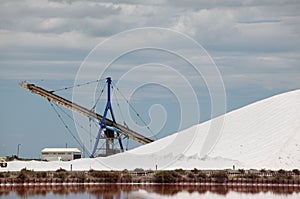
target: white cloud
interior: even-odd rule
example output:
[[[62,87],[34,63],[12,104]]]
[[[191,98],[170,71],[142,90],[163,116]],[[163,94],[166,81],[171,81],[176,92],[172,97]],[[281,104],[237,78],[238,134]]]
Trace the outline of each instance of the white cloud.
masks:
[[[184,32],[190,34],[200,40],[200,42],[205,44],[210,43],[215,44],[223,40],[228,37],[232,37],[233,35],[238,33],[238,31],[235,27],[235,20],[233,15],[230,11],[226,10],[214,9],[210,10],[206,9],[204,9],[194,12],[188,13],[179,17],[178,23],[173,26],[173,28],[179,31]]]
[[[176,1],[137,1],[133,0],[123,1],[101,1],[91,0],[87,1],[77,0],[29,0],[23,1],[5,0],[0,7],[0,46],[3,71],[8,66],[7,62],[11,59],[10,66],[14,64],[14,60],[44,60],[44,64],[40,63],[47,70],[49,63],[57,57],[57,61],[79,61],[84,58],[91,49],[100,42],[112,35],[131,28],[150,26],[166,27],[175,29],[191,36],[203,45],[213,56],[225,75],[232,78],[248,76],[243,81],[239,81],[241,87],[252,81],[248,73],[261,74],[281,74],[285,70],[293,71],[293,74],[299,74],[300,30],[300,18],[298,12],[300,8],[300,2],[291,0],[279,1],[264,0],[260,1],[249,0],[243,1]],[[153,35],[153,42],[164,42],[170,46],[184,47],[184,44],[174,42],[172,38],[164,37],[160,35]],[[120,46],[111,46],[106,53],[111,53],[114,49],[141,40],[144,35],[139,35],[136,40],[120,41]],[[296,76],[291,77],[288,72],[281,78],[285,78],[287,82],[291,81],[289,88],[297,85]],[[267,79],[271,82],[274,78],[269,75],[256,77]],[[136,60],[127,60],[127,65],[134,64]],[[172,64],[172,60],[163,60],[164,63]],[[152,59],[142,55],[141,59]],[[1,73],[8,74],[8,70]]]

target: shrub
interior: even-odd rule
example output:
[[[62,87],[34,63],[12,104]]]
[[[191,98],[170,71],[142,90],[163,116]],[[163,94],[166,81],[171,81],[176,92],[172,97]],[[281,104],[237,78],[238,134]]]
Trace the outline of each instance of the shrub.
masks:
[[[84,172],[76,172],[75,174],[74,172],[74,177],[78,179],[79,181],[79,183],[81,183],[85,182],[86,177]]]
[[[244,169],[240,169],[238,170],[241,174],[245,174],[245,170]]]
[[[0,172],[3,176],[3,178],[10,178],[11,177],[11,173],[9,171],[7,172]]]
[[[25,168],[23,168],[23,170],[22,168],[20,172],[22,172],[30,175],[34,175],[36,173],[32,170],[28,170]]]
[[[297,169],[293,169],[292,172],[296,175],[300,175],[300,171]]]
[[[194,178],[195,176],[193,172],[189,172],[188,174],[188,178]]]
[[[55,173],[54,173],[53,177],[55,178],[59,178],[63,180],[67,178],[68,174],[67,172],[60,171]]]
[[[266,173],[267,172],[266,169],[261,169],[260,172],[262,173]]]
[[[124,173],[126,174],[123,174],[121,178],[121,182],[127,183],[131,183],[132,181],[132,176],[128,173]]]
[[[214,173],[210,176],[213,178],[215,178],[218,183],[224,183],[228,178],[228,176],[226,172],[224,171],[220,171],[215,173]]]
[[[42,172],[44,171],[41,172],[37,172],[36,175],[37,178],[46,178],[47,176],[47,172]]]
[[[115,171],[97,171],[93,170],[91,171],[90,169],[89,174],[89,175],[95,178],[97,178],[101,180],[103,182],[110,183],[114,183],[118,182],[118,181],[120,177],[120,176],[119,172]]]
[[[185,173],[185,170],[181,169],[175,169],[175,172],[181,175],[185,175],[186,171]]]
[[[292,180],[293,178],[294,177],[290,175],[288,176],[287,177],[288,180]]]
[[[207,177],[206,173],[200,171],[197,176],[199,179],[205,179]]]
[[[282,169],[278,170],[276,174],[275,175],[275,176],[279,176],[281,178],[287,178],[289,175],[290,174],[286,171]]]
[[[256,179],[260,177],[256,174],[252,173],[248,174],[246,174],[245,177],[246,178],[252,179]]]
[[[196,168],[195,168],[191,171],[195,174],[198,174],[199,172],[200,171]]]
[[[20,172],[17,176],[17,178],[22,180],[23,181],[28,178],[28,175],[24,172]]]
[[[160,183],[171,183],[175,182],[177,177],[178,177],[178,173],[177,175],[176,171],[160,171],[156,173],[154,177],[155,182]]]
[[[28,170],[25,168],[21,169],[21,171],[17,174],[17,178],[22,180],[23,181],[28,178],[30,177],[34,177],[35,176],[35,172],[30,170]]]
[[[144,172],[144,169],[140,168],[136,168],[135,167],[134,172],[139,172],[137,173]]]
[[[279,173],[277,174],[284,175],[287,173],[285,170],[281,169],[277,171]]]
[[[60,168],[55,171],[57,172],[66,172],[66,170],[62,168]]]

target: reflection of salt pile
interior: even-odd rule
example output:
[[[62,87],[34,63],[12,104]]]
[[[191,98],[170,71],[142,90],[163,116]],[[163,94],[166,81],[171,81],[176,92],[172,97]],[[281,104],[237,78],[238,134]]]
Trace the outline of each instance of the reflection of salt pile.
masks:
[[[69,169],[71,163],[74,170],[103,169],[133,169],[137,168],[152,169],[157,165],[159,169],[163,169],[184,168],[188,169],[197,168],[231,168],[233,164],[238,168],[269,168],[274,169],[283,168],[290,169],[299,167],[300,163],[300,89],[263,100],[226,114],[224,126],[221,136],[212,151],[205,157],[200,157],[200,152],[204,143],[211,121],[206,122],[189,128],[162,139],[127,152],[104,158],[88,159],[84,159],[67,162],[56,162],[42,163],[33,161],[28,163],[18,162],[9,163],[8,170],[18,170],[25,167],[36,170],[54,170],[60,167]]]

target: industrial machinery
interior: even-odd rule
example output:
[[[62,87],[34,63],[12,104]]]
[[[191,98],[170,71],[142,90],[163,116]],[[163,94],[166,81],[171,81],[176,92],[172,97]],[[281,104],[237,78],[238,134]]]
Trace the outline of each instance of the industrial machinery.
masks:
[[[80,114],[87,117],[96,119],[99,123],[100,127],[98,132],[93,150],[90,157],[95,157],[98,148],[99,140],[104,138],[106,141],[106,156],[114,154],[118,151],[114,147],[114,140],[118,138],[120,149],[121,151],[125,151],[124,150],[121,137],[123,135],[142,144],[145,144],[153,142],[153,140],[142,135],[134,131],[123,125],[117,123],[114,116],[111,103],[111,77],[106,78],[107,88],[107,101],[103,116],[93,111],[79,105],[64,98],[53,93],[53,91],[49,91],[33,84],[28,84],[24,82],[20,83],[20,86],[28,90],[33,93],[45,98],[49,101],[53,102],[64,107]],[[112,119],[107,118],[108,111],[110,112]]]
[[[7,167],[7,165],[6,158],[4,158],[0,157],[0,167]]]

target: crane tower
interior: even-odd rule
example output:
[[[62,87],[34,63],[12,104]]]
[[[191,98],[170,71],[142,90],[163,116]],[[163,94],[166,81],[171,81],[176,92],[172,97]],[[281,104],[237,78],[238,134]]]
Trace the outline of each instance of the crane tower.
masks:
[[[111,78],[107,76],[106,80],[107,85],[107,100],[105,109],[103,115],[101,115],[95,112],[68,100],[60,96],[53,93],[53,91],[49,91],[43,88],[37,86],[33,84],[28,84],[24,82],[20,83],[20,86],[28,90],[32,93],[36,94],[47,99],[47,100],[55,103],[80,114],[87,117],[96,119],[99,123],[100,128],[98,133],[96,137],[95,146],[94,144],[93,150],[90,157],[92,158],[96,157],[96,153],[98,149],[99,139],[105,139],[105,144],[106,148],[105,155],[108,156],[116,153],[119,150],[115,150],[114,141],[116,139],[118,140],[121,151],[124,151],[121,136],[125,136],[142,144],[145,144],[153,142],[153,140],[147,137],[132,130],[127,127],[116,122],[112,107],[111,100]],[[107,118],[108,111],[110,112],[112,119]]]

